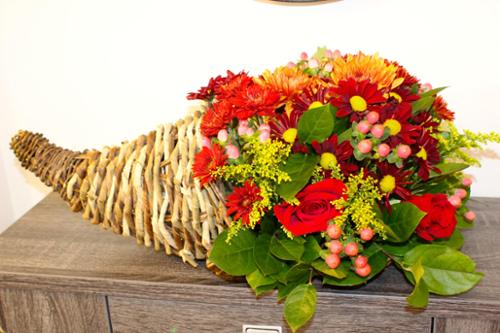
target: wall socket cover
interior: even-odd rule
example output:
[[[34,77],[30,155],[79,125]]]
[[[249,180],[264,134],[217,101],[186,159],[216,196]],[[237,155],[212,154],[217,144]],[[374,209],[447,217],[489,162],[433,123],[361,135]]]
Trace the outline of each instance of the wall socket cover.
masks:
[[[282,333],[282,328],[279,326],[272,326],[252,325],[243,325],[243,333]]]

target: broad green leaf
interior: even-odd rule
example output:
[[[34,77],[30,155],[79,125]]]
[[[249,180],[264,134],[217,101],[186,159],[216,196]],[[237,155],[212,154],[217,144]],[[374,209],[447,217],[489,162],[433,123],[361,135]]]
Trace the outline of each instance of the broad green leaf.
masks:
[[[408,303],[413,307],[418,308],[424,308],[428,305],[429,292],[427,286],[422,278],[424,274],[424,269],[420,261],[416,262],[411,268],[411,272],[413,276],[415,286],[413,291],[407,298]]]
[[[278,287],[278,296],[277,294],[278,301],[280,301],[287,297],[290,293],[296,287],[302,283],[289,283],[287,284],[280,284]]]
[[[308,282],[311,276],[312,270],[310,266],[305,264],[299,263],[290,268],[287,273],[285,278],[287,283],[304,283]]]
[[[469,229],[474,227],[474,222],[470,222],[466,221],[464,217],[460,214],[456,214],[457,221],[457,225],[456,227],[460,229]]]
[[[461,232],[457,229],[456,228],[452,235],[449,238],[437,239],[431,244],[442,245],[447,246],[453,249],[458,250],[462,247],[464,242],[464,238]]]
[[[256,296],[260,296],[265,293],[272,291],[277,288],[277,283],[272,284],[263,286],[257,287],[254,291],[256,295]]]
[[[406,265],[411,266],[420,259],[424,269],[423,280],[427,286],[430,292],[441,295],[455,295],[469,290],[479,282],[482,278],[483,274],[475,271],[475,264],[471,258],[464,254],[447,246],[437,245],[421,245],[416,247],[405,255],[404,262]]]
[[[434,96],[438,94],[440,92],[447,88],[448,87],[437,87],[439,88],[432,89],[428,91],[421,94],[420,96],[423,97]]]
[[[434,166],[437,168],[441,171],[441,173],[437,173],[437,172],[431,170],[429,178],[430,179],[437,177],[440,177],[449,175],[463,170],[469,167],[469,165],[464,163],[441,163]]]
[[[352,128],[349,128],[341,133],[338,137],[338,142],[339,144],[347,140],[350,140],[352,135]]]
[[[301,257],[304,252],[304,244],[299,241],[298,242],[298,238],[291,239],[285,238],[280,240],[276,235],[272,237],[270,244],[270,250],[273,255],[280,259],[287,260],[300,261]]]
[[[424,96],[412,103],[412,112],[414,115],[424,111],[428,111],[432,106],[434,102],[435,98],[436,97],[430,96]]]
[[[308,155],[297,153],[289,156],[285,164],[282,168],[290,177],[292,181],[283,182],[278,185],[277,192],[281,197],[288,201],[292,200],[295,196],[308,182],[313,173],[316,166],[319,160],[319,156],[315,155]]]
[[[311,320],[316,310],[316,306],[317,296],[315,287],[308,284],[301,284],[294,288],[288,295],[284,305],[284,315],[285,319],[292,330],[292,332],[296,332],[301,327]]]
[[[312,263],[312,267],[316,270],[324,274],[338,279],[342,279],[346,277],[347,273],[342,269],[336,268],[338,269],[333,269],[328,266],[324,260],[320,259],[318,260],[317,260]]]
[[[228,274],[235,276],[240,276],[248,274],[252,272],[256,269],[253,252],[256,240],[256,238],[253,232],[249,230],[243,229],[234,236],[228,244],[227,240],[227,230],[222,232],[215,241],[209,258],[214,264]]]
[[[271,254],[270,249],[271,236],[267,234],[261,234],[257,238],[253,252],[254,254],[254,259],[257,266],[262,272],[266,276],[278,273],[282,268],[283,263],[278,260]]]
[[[311,143],[314,141],[322,142],[332,134],[334,126],[334,118],[327,104],[323,106],[306,111],[300,118],[298,122],[298,136],[301,142],[307,143]]]
[[[279,228],[277,224],[276,219],[275,217],[268,214],[263,217],[261,222],[260,225],[260,229],[261,233],[270,234],[268,235],[273,235],[275,231]]]
[[[272,277],[266,276],[262,274],[259,269],[256,269],[256,270],[246,276],[246,279],[251,288],[255,291],[260,287],[265,286],[276,284],[277,280]]]
[[[348,287],[357,286],[365,283],[381,272],[387,265],[389,259],[380,251],[373,253],[368,259],[372,270],[370,275],[366,277],[361,277],[356,274],[350,269],[351,263],[344,260],[339,268],[346,273],[346,277],[342,279],[339,279],[332,277],[325,276],[323,279],[323,284],[327,284],[335,286]]]
[[[319,257],[320,257],[320,253],[322,249],[319,245],[315,237],[311,236],[307,236],[306,240],[304,244],[304,252],[302,256],[302,261],[306,263],[310,263],[312,262]]]
[[[403,257],[406,253],[416,246],[420,244],[419,243],[414,241],[411,238],[409,241],[402,243],[385,243],[381,244],[381,245],[384,250],[384,251],[393,256]]]
[[[387,236],[387,240],[390,242],[399,243],[407,241],[410,237],[422,219],[426,214],[414,205],[408,202],[402,202],[397,204],[392,205],[392,213],[384,217],[384,219]]]

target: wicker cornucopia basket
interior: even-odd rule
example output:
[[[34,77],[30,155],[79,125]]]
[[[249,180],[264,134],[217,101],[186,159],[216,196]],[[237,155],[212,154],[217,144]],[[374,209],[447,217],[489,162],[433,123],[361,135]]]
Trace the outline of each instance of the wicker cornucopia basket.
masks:
[[[196,153],[202,146],[200,128],[201,112],[196,112],[173,124],[160,125],[155,130],[132,141],[123,142],[120,146],[104,147],[102,151],[90,150],[82,152],[74,152],[51,144],[43,135],[21,130],[11,141],[11,148],[25,168],[35,173],[46,185],[50,186],[66,200],[73,211],[83,211],[83,217],[105,228],[126,236],[133,235],[138,243],[159,250],[163,247],[166,254],[180,256],[184,262],[197,266],[196,260],[205,260],[215,238],[231,222],[226,216],[222,183],[213,183],[202,188],[197,180],[191,174],[192,164]]]

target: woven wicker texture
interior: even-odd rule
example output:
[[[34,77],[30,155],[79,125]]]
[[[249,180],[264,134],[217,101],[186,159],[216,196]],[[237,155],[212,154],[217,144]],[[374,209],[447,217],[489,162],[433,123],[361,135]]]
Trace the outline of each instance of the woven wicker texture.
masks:
[[[164,250],[167,255],[179,255],[185,262],[197,267],[197,260],[205,259],[214,239],[230,222],[226,215],[224,203],[222,183],[214,183],[202,188],[197,180],[192,177],[192,165],[194,158],[202,143],[199,127],[201,118],[201,112],[196,112],[175,124],[161,125],[147,135],[143,135],[133,141],[123,143],[119,146],[106,147],[99,151],[74,152],[52,144],[40,134],[22,131],[12,138],[11,147],[23,166],[37,175],[46,185],[50,186],[66,200],[74,211],[83,211],[84,218],[122,235],[135,237],[138,244],[142,244],[148,247],[154,246],[155,250]]]

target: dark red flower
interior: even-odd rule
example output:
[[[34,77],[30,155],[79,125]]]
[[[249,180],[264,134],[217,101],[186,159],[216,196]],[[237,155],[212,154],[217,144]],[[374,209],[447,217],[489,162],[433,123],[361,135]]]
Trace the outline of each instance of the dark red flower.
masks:
[[[352,173],[358,170],[358,166],[356,164],[350,163],[350,160],[353,155],[353,148],[349,140],[347,140],[339,144],[338,141],[338,136],[335,134],[320,144],[316,141],[312,141],[312,146],[315,152],[320,156],[324,153],[329,153],[333,154],[343,173],[347,175]]]
[[[200,88],[197,92],[192,92],[188,93],[187,98],[189,100],[204,100],[209,102],[213,100],[216,92],[221,83],[223,83],[226,78],[219,75],[219,76],[210,79],[208,85]],[[228,73],[230,73],[229,70]]]
[[[200,128],[201,132],[204,136],[209,137],[216,136],[220,130],[226,128],[233,118],[234,118],[232,105],[227,101],[221,101],[213,104],[205,113],[202,118]]]
[[[420,127],[409,123],[412,113],[411,107],[408,108],[401,104],[396,104],[388,103],[380,110],[380,122],[390,129],[390,135],[386,141],[392,148],[396,147],[400,143],[408,144],[409,145],[415,143],[416,139],[419,135]]]
[[[379,181],[379,186],[381,191],[384,195],[384,202],[387,206],[389,203],[389,199],[393,194],[404,200],[408,199],[411,195],[411,192],[405,187],[412,183],[409,179],[412,174],[412,170],[404,170],[392,164],[386,162],[382,162],[377,164],[377,169]]]
[[[430,171],[430,169],[440,173],[440,170],[434,166],[440,162],[440,154],[438,148],[438,140],[432,137],[428,131],[422,130],[420,135],[416,143],[412,148],[418,167],[418,176],[424,180],[424,181],[428,180]]]
[[[249,225],[249,216],[252,210],[254,203],[263,199],[260,195],[260,188],[250,181],[246,181],[242,187],[234,187],[233,192],[227,196],[226,200],[226,205],[228,209],[226,213],[227,213],[228,217],[234,213],[233,220],[238,221],[240,218],[243,225]]]
[[[409,73],[403,66],[399,65],[399,63],[395,61],[389,62],[388,60],[386,63],[395,65],[397,67],[396,76],[398,78],[403,78],[404,80],[402,84],[401,85],[411,86],[417,83],[418,83],[419,80],[413,76],[409,74]]]
[[[295,236],[299,236],[316,232],[321,232],[326,230],[330,220],[341,214],[331,202],[345,196],[346,187],[340,180],[334,179],[327,179],[307,186],[303,190],[296,195],[296,197],[300,203],[299,205],[291,205],[285,202],[274,207],[274,213],[280,223]]]
[[[339,82],[338,87],[331,89],[333,97],[330,103],[338,108],[337,117],[345,117],[350,115],[350,122],[359,121],[369,111],[377,111],[380,103],[384,103],[386,100],[381,92],[377,89],[377,85],[372,83],[368,80],[358,82],[351,78],[347,80],[343,80]]]
[[[427,213],[415,230],[416,234],[423,239],[428,241],[432,241],[437,238],[447,238],[451,236],[457,223],[454,206],[449,202],[447,196],[444,194],[425,194],[421,196],[414,196],[407,201],[417,206],[421,210]]]
[[[213,172],[214,172],[219,168],[225,165],[227,159],[227,155],[224,152],[223,148],[219,144],[214,144],[211,148],[203,147],[202,149],[195,157],[194,163],[192,168],[194,177],[198,178],[202,185],[208,184],[214,180]]]
[[[434,99],[433,107],[434,111],[439,118],[445,120],[453,121],[454,119],[454,112],[450,111],[447,106],[447,104],[441,96],[437,96],[435,100]]]

